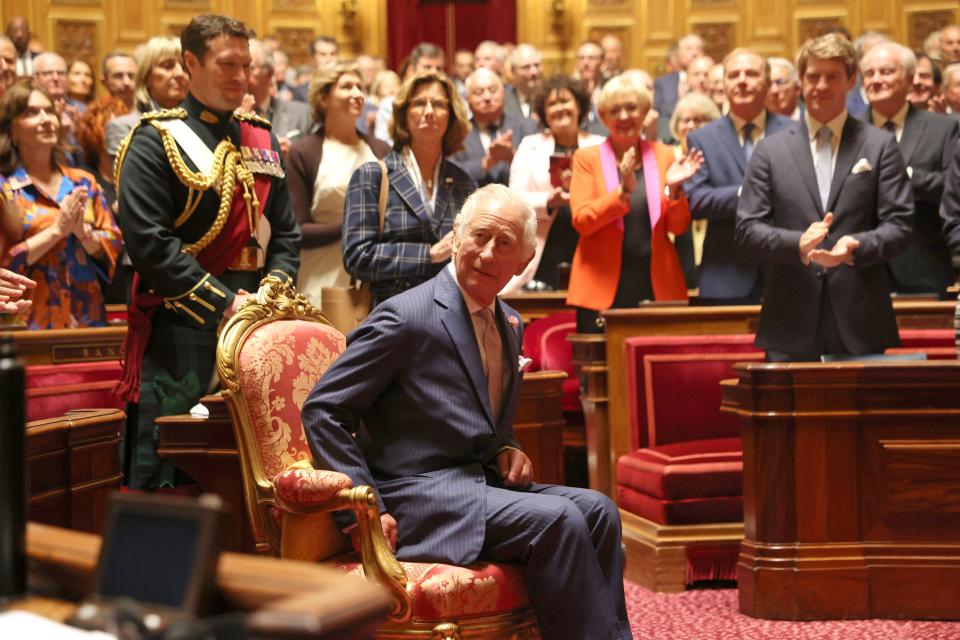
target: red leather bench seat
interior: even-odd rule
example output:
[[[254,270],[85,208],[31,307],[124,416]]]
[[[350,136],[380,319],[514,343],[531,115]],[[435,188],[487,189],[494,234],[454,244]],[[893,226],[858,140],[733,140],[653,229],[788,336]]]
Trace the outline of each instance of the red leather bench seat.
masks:
[[[655,522],[674,524],[697,524],[713,522],[735,522],[742,519],[742,457],[740,438],[718,438],[665,445],[636,450],[620,458],[617,469],[619,503],[621,507]]]
[[[533,320],[524,329],[522,354],[532,360],[529,371],[565,371],[568,376],[562,383],[561,410],[566,413],[581,414],[583,409],[580,400],[581,384],[575,373],[572,358],[572,344],[567,340],[567,336],[576,331],[576,323],[575,314],[571,312],[564,312]]]
[[[28,366],[25,371],[27,420],[31,421],[62,416],[69,411],[77,409],[124,409],[125,405],[111,392],[120,376],[121,370],[119,360],[91,362]]]
[[[618,502],[621,508],[659,524],[670,525],[742,521],[742,448],[739,423],[735,416],[720,413],[721,392],[719,381],[733,377],[732,367],[735,362],[763,360],[763,353],[753,346],[754,335],[689,336],[648,336],[628,338],[626,342],[631,438],[634,450],[619,459],[617,466]]]

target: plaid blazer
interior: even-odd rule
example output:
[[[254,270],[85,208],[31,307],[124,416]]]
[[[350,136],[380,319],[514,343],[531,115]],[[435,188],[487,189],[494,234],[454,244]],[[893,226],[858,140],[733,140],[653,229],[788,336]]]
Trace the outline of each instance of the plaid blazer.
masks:
[[[454,217],[477,185],[463,170],[447,160],[441,161],[438,190],[433,215],[429,214],[421,196],[399,153],[394,150],[383,158],[388,171],[389,190],[383,233],[379,231],[379,196],[382,169],[375,161],[360,166],[351,177],[344,204],[344,222],[342,230],[342,249],[345,268],[355,279],[370,283],[374,305],[394,295],[427,281],[439,272],[446,263],[430,263],[429,247],[452,230]]]

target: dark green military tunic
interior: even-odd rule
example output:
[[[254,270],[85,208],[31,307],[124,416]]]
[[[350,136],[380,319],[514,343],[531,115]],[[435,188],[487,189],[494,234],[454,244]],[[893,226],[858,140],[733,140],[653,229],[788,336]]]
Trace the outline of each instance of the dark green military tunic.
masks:
[[[139,404],[128,404],[128,420],[124,444],[124,472],[127,485],[138,490],[176,484],[177,470],[156,456],[157,416],[186,413],[200,398],[214,388],[216,329],[239,289],[256,293],[261,277],[269,273],[295,279],[298,267],[299,229],[291,210],[285,176],[272,174],[268,199],[259,205],[271,230],[261,271],[227,271],[217,277],[209,273],[184,249],[202,239],[215,223],[220,207],[219,182],[203,192],[192,213],[187,214],[190,191],[170,161],[159,130],[151,124],[149,113],[130,137],[128,146],[118,153],[118,218],[127,251],[141,279],[140,290],[150,290],[163,297],[165,304],[153,315],[151,336],[143,361]],[[212,152],[226,138],[240,150],[240,124],[232,114],[215,113],[189,94],[180,109],[164,114],[163,119],[181,118]],[[277,137],[269,135],[277,163],[271,168],[268,161],[260,164],[278,174],[283,174]],[[198,167],[178,144],[179,155],[187,169],[196,172]],[[270,126],[264,120],[258,126]]]

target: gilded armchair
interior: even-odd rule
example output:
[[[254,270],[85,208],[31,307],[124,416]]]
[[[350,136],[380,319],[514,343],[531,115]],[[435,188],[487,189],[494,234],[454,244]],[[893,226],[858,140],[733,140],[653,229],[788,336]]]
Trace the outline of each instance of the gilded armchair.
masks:
[[[289,284],[268,276],[261,287],[260,301],[247,303],[221,328],[217,352],[217,366],[239,449],[248,517],[259,548],[284,558],[331,563],[348,572],[377,581],[391,593],[394,602],[388,622],[378,631],[377,638],[504,638],[529,639],[541,637],[517,566],[481,562],[464,568],[434,563],[398,562],[383,536],[373,489],[366,486],[352,487],[348,477],[337,472],[314,469],[300,414],[305,399],[319,378],[345,347],[345,338]],[[354,552],[350,539],[335,527],[331,512],[350,509],[357,515],[359,555]]]

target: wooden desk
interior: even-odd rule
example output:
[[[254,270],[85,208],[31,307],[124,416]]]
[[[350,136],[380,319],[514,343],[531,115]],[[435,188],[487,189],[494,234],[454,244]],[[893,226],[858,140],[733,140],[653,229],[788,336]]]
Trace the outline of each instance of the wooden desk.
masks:
[[[125,414],[117,409],[96,409],[71,412],[64,416],[30,422],[26,424],[29,488],[28,514],[31,520],[89,532],[100,533],[110,494],[120,488],[122,479],[119,449]]]
[[[247,622],[252,631],[274,638],[370,638],[374,629],[385,619],[390,603],[387,593],[379,586],[321,565],[225,552],[221,556],[217,573],[216,585],[226,610],[251,612]],[[16,607],[63,620],[72,613],[73,607],[63,600],[75,601],[85,597],[101,545],[99,536],[29,522],[27,530],[27,550],[32,591],[42,595],[19,603]]]
[[[606,323],[605,361],[591,360],[586,372],[595,374],[583,379],[583,397],[606,400],[605,408],[594,407],[596,421],[592,428],[600,434],[593,439],[600,447],[606,439],[610,448],[588,451],[588,457],[596,459],[596,484],[591,476],[591,487],[615,498],[615,479],[613,471],[618,458],[629,451],[630,443],[625,349],[624,342],[627,337],[643,335],[702,335],[755,333],[760,305],[716,307],[690,306],[655,306],[633,309],[615,309],[602,312]],[[907,329],[929,329],[952,328],[956,303],[947,301],[894,300],[893,304],[899,327]],[[599,387],[604,366],[606,377],[603,389]],[[574,355],[576,359],[578,342],[574,339]],[[595,351],[591,357],[596,358],[600,351]]]
[[[960,363],[952,361],[821,364],[736,364],[737,381],[724,381],[723,409],[740,415],[743,434],[745,536],[739,556],[738,579],[741,612],[755,617],[792,620],[863,618],[960,618]]]
[[[9,335],[14,339],[17,355],[28,365],[55,364],[115,360],[119,358],[120,348],[126,336],[127,327],[123,325],[84,329],[65,329],[34,331],[24,329],[0,332],[0,336]]]
[[[161,417],[157,421],[160,431],[159,456],[167,458],[196,480],[202,490],[220,495],[229,511],[230,524],[227,534],[226,546],[229,550],[269,553],[267,539],[255,540],[249,525],[241,478],[240,462],[233,430],[224,400],[218,394],[200,399],[210,412],[209,419],[195,418],[186,415]],[[563,456],[563,430],[565,422],[561,411],[562,383],[566,376],[563,372],[545,371],[526,373],[514,426],[517,437],[533,464],[536,479],[541,482],[564,484]]]

